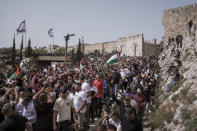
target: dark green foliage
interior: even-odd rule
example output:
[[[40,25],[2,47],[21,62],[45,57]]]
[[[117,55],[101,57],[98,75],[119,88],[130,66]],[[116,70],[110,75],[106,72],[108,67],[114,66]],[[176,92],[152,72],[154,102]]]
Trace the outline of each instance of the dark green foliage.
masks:
[[[53,52],[56,54],[64,54],[65,52],[65,47],[62,47],[57,49]]]
[[[188,110],[184,108],[182,110],[181,108],[181,113],[183,121],[185,121],[191,119],[191,115],[190,117],[191,112]]]
[[[176,95],[175,95],[171,98],[174,103],[176,102],[179,96],[178,94]]]
[[[14,35],[13,42],[12,53],[12,57],[11,62],[14,67],[15,64],[16,53],[15,44],[15,33]]]
[[[27,46],[25,53],[26,51],[25,56],[27,57],[31,57],[32,53],[31,40],[29,38],[28,43],[28,48]]]
[[[81,51],[81,42],[79,38],[78,49],[77,47],[76,57],[76,61],[80,62],[83,56],[82,52]]]
[[[22,39],[20,47],[20,57],[19,55],[20,59],[21,61],[23,57],[23,52],[22,54],[23,50],[23,36],[22,34]]]
[[[166,121],[167,121],[168,124],[171,122],[174,116],[174,113],[170,111],[168,112],[163,113],[165,114],[161,114],[163,115],[163,119]]]
[[[195,117],[195,118],[191,120],[185,124],[186,128],[186,131],[196,131],[197,129],[197,117]]]
[[[75,55],[75,50],[73,48],[71,51],[71,62],[74,63],[76,62]]]

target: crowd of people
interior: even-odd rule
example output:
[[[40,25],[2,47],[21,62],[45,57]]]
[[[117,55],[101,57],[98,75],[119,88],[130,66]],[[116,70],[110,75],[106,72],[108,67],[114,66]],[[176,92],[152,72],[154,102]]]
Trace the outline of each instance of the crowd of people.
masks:
[[[71,130],[82,131],[90,130],[105,131],[143,131],[143,126],[142,125],[144,113],[151,113],[150,104],[154,103],[155,90],[158,85],[159,74],[158,57],[131,57],[122,55],[119,59],[119,63],[108,65],[105,64],[107,57],[95,57],[91,60],[85,59],[82,63],[84,67],[80,69],[71,63],[62,63],[40,67],[33,66],[30,70],[30,75],[28,84],[24,83],[23,76],[27,73],[21,69],[18,77],[8,84],[6,82],[9,77],[13,72],[4,68],[0,68],[0,107],[1,111],[0,116],[0,130],[5,131],[22,131],[26,130],[31,131],[67,131]],[[96,123],[95,129],[90,128],[91,123]]]

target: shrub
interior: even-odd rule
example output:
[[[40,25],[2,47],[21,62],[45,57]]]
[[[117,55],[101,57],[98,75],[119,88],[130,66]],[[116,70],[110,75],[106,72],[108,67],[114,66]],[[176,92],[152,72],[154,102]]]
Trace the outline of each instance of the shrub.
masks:
[[[167,111],[172,107],[177,107],[177,105],[175,104],[168,104],[164,106],[158,111],[156,112],[152,112],[155,113],[151,115],[153,116],[150,118],[149,118],[152,131],[153,130],[157,128],[163,128],[165,125],[165,121],[169,124],[173,119],[174,116],[174,112],[170,110],[171,111]]]
[[[185,124],[186,130],[187,131],[196,131],[197,129],[197,117],[195,117],[195,118]]]
[[[191,93],[188,97],[188,100],[191,105],[193,102],[194,101],[197,99],[197,97],[195,93]]]
[[[164,120],[169,124],[172,120],[174,116],[174,113],[171,111],[164,113],[163,116]]]
[[[178,94],[176,95],[175,95],[171,98],[174,103],[176,102],[179,96]]]
[[[187,121],[187,120],[191,119],[191,115],[190,117],[191,112],[184,108],[182,110],[181,108],[181,113],[183,121]]]
[[[183,84],[183,82],[186,80],[184,79],[178,79],[175,84],[174,86],[173,84],[173,87],[171,89],[172,92],[174,92],[178,90]]]
[[[188,90],[189,89],[185,88],[181,90],[182,99],[184,99],[185,100],[188,94]]]

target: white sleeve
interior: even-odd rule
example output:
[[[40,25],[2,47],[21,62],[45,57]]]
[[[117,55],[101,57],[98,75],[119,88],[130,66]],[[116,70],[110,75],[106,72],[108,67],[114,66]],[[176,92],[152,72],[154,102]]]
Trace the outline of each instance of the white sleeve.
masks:
[[[109,123],[113,125],[117,128],[117,127],[116,123],[111,119],[113,118],[109,119]]]
[[[87,101],[87,96],[85,92],[81,93],[82,102],[83,101]]]

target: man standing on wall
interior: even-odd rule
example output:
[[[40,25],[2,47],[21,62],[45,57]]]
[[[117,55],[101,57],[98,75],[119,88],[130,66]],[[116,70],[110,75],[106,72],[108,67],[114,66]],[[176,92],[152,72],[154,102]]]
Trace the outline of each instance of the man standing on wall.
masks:
[[[114,89],[113,87],[114,91],[114,92],[117,97],[118,94],[119,84],[121,76],[119,72],[116,71],[112,74],[113,80]]]

